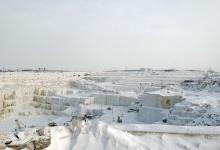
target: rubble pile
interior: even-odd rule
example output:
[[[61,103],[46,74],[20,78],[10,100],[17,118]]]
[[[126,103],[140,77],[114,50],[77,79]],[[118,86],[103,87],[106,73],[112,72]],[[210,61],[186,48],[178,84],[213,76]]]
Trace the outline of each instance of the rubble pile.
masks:
[[[182,82],[180,83],[182,84],[180,84],[182,88],[186,89],[197,90],[205,90],[203,89],[212,90],[216,90],[220,91],[220,78],[214,77],[210,75],[205,76],[204,78],[197,80],[186,80]]]
[[[6,144],[5,144],[8,139],[8,137],[6,135],[2,134],[0,134],[0,149],[5,149],[6,148]]]
[[[189,125],[198,126],[220,126],[220,116],[219,114],[215,114],[205,113],[204,115],[200,116],[200,117],[193,120]]]
[[[14,137],[12,138],[8,138],[7,136],[3,137],[1,141],[0,148],[5,149],[3,148],[7,148],[5,147],[15,149],[17,150],[22,149],[37,150],[41,150],[46,148],[50,145],[51,141],[51,139],[50,135],[44,135],[46,134],[40,135],[38,133],[35,129],[24,129],[26,130],[18,133],[19,134],[14,133]]]
[[[214,114],[210,114],[210,112],[212,109],[211,105],[209,104],[200,104],[187,103],[183,104],[176,105],[171,109],[170,110],[167,119],[167,123],[175,125],[181,125],[200,126],[215,126],[220,125],[220,117],[219,115],[212,113]],[[219,116],[219,120],[218,117],[218,115]]]

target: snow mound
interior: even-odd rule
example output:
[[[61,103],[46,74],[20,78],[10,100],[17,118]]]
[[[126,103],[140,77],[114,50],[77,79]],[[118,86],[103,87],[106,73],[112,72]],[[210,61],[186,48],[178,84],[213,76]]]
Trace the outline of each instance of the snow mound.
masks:
[[[60,127],[52,128],[51,131],[51,145],[46,149],[49,150],[84,150],[88,149],[105,150],[113,150],[111,149],[120,150],[132,150],[136,149],[138,150],[149,149],[149,148],[146,143],[145,143],[137,137],[130,134],[113,128],[102,122],[99,122],[89,125],[87,124],[84,129],[79,132],[73,132],[70,128],[66,127]]]
[[[202,135],[200,136],[193,136],[187,135],[187,136],[180,134],[171,134],[161,133],[153,134],[155,133],[142,134],[137,132],[137,135],[134,135],[127,132],[116,129],[102,122],[93,122],[83,125],[81,130],[76,131],[68,127],[61,126],[57,127],[51,128],[51,145],[45,150],[114,150],[138,150],[161,149],[203,149],[203,150],[211,148],[212,149],[220,149],[219,140],[219,136],[213,136],[207,137]]]

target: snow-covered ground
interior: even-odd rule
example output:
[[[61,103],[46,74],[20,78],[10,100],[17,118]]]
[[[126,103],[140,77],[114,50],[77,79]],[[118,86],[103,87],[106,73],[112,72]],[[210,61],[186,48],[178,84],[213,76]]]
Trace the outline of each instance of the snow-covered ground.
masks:
[[[47,150],[92,149],[198,149],[220,149],[220,128],[218,127],[220,124],[220,73],[199,71],[153,70],[149,70],[144,72],[132,71],[89,72],[26,72],[0,73],[0,132],[3,138],[0,137],[0,148],[5,147],[6,138],[14,139],[13,134],[21,131],[28,135],[16,140],[17,144],[27,141],[37,141],[43,137],[35,133],[29,133],[29,130],[37,130],[42,129],[50,134],[42,134],[51,139],[51,143]],[[16,122],[16,118],[23,125],[22,129],[18,129]],[[90,117],[86,122],[80,121],[86,115]],[[49,123],[55,123],[59,126],[53,127],[47,127]],[[150,95],[144,99],[146,94]],[[78,124],[73,122],[79,120]]]
[[[173,150],[173,149],[177,150],[182,149],[199,149],[203,150],[210,149],[219,149],[220,136],[213,136],[193,135],[189,135],[169,134],[165,133],[161,134],[157,133],[150,133],[139,135],[135,135],[115,129],[108,125],[102,122],[97,122],[91,125],[86,125],[82,132],[77,133],[73,133],[65,127],[59,127],[53,128],[51,132],[52,134],[52,141],[51,145],[46,149],[50,150],[54,150],[69,149],[76,150],[80,149],[84,150],[88,149],[113,150],[111,149],[122,150],[134,150],[166,149]]]

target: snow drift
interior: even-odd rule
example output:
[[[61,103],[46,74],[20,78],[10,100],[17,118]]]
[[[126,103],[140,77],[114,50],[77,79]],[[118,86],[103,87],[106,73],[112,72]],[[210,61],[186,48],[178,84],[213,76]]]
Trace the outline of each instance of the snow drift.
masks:
[[[82,131],[74,132],[70,129],[66,127],[60,127],[52,128],[51,131],[51,145],[46,149],[49,150],[81,150],[91,149],[102,150],[113,150],[111,149],[120,150],[128,150],[141,149],[139,150],[145,149],[149,149],[149,148],[146,143],[141,140],[137,137],[125,132],[112,128],[106,124],[102,122],[98,122],[90,125],[85,125],[83,130]]]
[[[46,149],[49,150],[95,150],[139,150],[162,149],[199,149],[203,150],[211,148],[212,149],[220,149],[219,142],[219,136],[212,136],[208,137],[202,136],[194,136],[178,134],[154,133],[148,133],[141,135],[134,135],[114,128],[102,122],[93,122],[93,123],[85,125],[81,131],[77,131],[73,132],[70,128],[66,127],[56,127],[51,129],[51,145]]]

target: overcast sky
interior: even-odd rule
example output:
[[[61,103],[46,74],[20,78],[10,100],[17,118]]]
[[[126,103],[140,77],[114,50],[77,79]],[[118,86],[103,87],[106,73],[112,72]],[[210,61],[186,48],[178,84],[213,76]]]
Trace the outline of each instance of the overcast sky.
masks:
[[[142,67],[147,67],[159,69],[166,68],[189,69],[212,69],[220,71],[220,0],[61,0],[0,0],[0,67],[13,68],[31,68],[44,67],[54,69],[87,70],[118,69]]]

